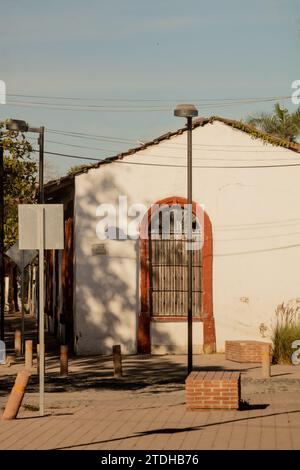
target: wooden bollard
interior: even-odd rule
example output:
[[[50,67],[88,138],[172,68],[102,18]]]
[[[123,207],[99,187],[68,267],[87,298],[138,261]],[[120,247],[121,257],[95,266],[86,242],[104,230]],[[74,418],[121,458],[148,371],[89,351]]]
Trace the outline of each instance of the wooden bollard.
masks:
[[[25,343],[25,367],[27,370],[31,370],[33,364],[32,361],[32,344],[33,344],[32,340],[26,340]]]
[[[7,355],[6,358],[6,363],[7,367],[11,367],[11,365],[15,362],[15,358],[14,355]]]
[[[18,373],[13,387],[10,394],[4,411],[1,420],[11,420],[16,418],[24,396],[25,392],[30,376],[30,372],[24,369]]]
[[[114,372],[114,376],[117,377],[122,377],[122,363],[121,346],[119,345],[114,345],[113,348],[113,354]]]
[[[270,358],[271,360],[270,353],[270,344],[266,343],[267,344],[262,345],[262,376],[263,378],[267,378],[271,377],[271,363]]]
[[[68,346],[66,345],[61,345],[60,348],[60,376],[67,376],[68,374]]]
[[[17,329],[15,331],[15,353],[16,357],[20,356],[22,352],[21,339],[21,330]]]

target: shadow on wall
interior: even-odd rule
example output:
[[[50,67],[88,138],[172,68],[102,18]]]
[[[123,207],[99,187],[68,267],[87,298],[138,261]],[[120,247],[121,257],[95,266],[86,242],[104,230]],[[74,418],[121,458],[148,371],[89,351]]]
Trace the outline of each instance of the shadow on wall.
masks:
[[[121,344],[123,353],[137,353],[137,333],[138,317],[140,310],[140,279],[139,240],[100,240],[96,234],[96,225],[101,219],[95,212],[100,203],[112,204],[116,209],[117,220],[115,224],[111,224],[110,228],[116,228],[119,236],[125,235],[118,226],[118,199],[120,195],[127,195],[126,187],[117,186],[112,171],[104,177],[100,177],[102,169],[96,170],[99,176],[96,182],[95,173],[83,175],[84,179],[81,183],[79,179],[76,203],[75,248],[76,252],[76,301],[75,334],[75,349],[78,354],[110,354],[113,344]],[[158,339],[161,344],[167,345],[171,343],[168,333],[161,333]],[[92,245],[104,244],[104,254],[92,254]],[[128,206],[139,201],[131,201],[128,196]],[[124,168],[124,182],[128,170]]]

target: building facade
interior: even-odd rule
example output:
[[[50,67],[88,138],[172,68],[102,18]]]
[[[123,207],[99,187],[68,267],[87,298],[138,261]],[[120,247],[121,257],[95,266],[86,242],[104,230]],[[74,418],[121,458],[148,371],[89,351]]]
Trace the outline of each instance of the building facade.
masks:
[[[186,254],[184,232],[171,222],[171,237],[166,241],[159,225],[155,238],[149,231],[154,212],[150,207],[162,205],[166,211],[185,207],[187,190],[186,159],[186,128],[165,135],[140,147],[81,170],[76,174],[47,185],[48,202],[68,199],[69,215],[66,221],[67,244],[62,257],[65,272],[60,282],[66,299],[60,303],[62,321],[69,321],[66,331],[76,353],[80,354],[111,353],[112,344],[121,344],[123,353],[184,353],[187,349],[187,315]],[[202,233],[203,245],[193,253],[193,336],[195,353],[223,351],[226,340],[241,339],[260,340],[269,338],[277,304],[299,297],[300,222],[299,211],[300,189],[300,163],[299,146],[269,136],[239,122],[218,118],[196,120],[193,127],[193,209],[195,226]],[[127,205],[127,224],[131,224],[139,208],[138,237],[126,239],[126,228],[119,218],[125,200]],[[116,239],[99,239],[99,226],[108,207],[116,208],[107,227],[107,233],[114,234]],[[54,279],[55,266],[50,263],[49,276]],[[49,313],[53,311],[53,291],[49,300]]]

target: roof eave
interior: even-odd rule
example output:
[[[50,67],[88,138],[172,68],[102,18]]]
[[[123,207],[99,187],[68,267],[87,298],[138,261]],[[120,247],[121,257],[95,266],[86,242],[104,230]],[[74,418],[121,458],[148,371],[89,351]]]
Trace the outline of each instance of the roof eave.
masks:
[[[246,133],[256,139],[262,140],[272,145],[282,147],[295,152],[300,153],[300,144],[288,141],[264,132],[242,121],[225,118],[218,116],[212,116],[208,118],[201,117],[193,120],[193,129],[205,126],[205,125],[216,121],[221,122],[236,129]],[[187,131],[187,126],[164,134],[150,141],[146,142],[139,146],[120,153],[112,157],[108,157],[94,164],[83,166],[78,171],[59,179],[48,182],[45,186],[46,189],[54,190],[67,182],[71,182],[75,177],[106,164],[112,163],[125,157],[135,154],[152,146],[157,145],[161,142],[182,134]]]

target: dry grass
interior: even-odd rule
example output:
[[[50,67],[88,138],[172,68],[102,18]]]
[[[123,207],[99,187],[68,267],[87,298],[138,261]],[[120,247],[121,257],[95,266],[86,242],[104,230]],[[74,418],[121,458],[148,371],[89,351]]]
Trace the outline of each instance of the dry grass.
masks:
[[[276,323],[272,329],[273,353],[273,362],[277,364],[291,364],[291,357],[294,350],[292,347],[293,340],[300,340],[300,330],[299,311],[299,307],[289,306],[283,303],[277,306],[275,313],[276,315]]]

